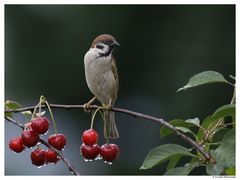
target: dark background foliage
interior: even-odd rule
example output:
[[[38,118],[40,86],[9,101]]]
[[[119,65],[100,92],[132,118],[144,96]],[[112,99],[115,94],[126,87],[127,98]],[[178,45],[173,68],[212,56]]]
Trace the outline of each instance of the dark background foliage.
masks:
[[[197,117],[201,119],[214,112],[217,107],[229,103],[233,89],[223,84],[211,85],[177,93],[176,90],[186,84],[189,77],[197,73],[207,70],[215,70],[226,76],[230,74],[235,75],[235,5],[230,5],[5,5],[5,99],[15,100],[24,106],[36,105],[40,95],[44,95],[50,103],[73,104],[82,104],[88,101],[92,96],[85,82],[83,58],[90,46],[92,40],[99,34],[106,33],[113,34],[122,46],[113,53],[117,61],[120,80],[120,86],[116,107],[122,107],[170,120],[176,118],[181,118],[185,119]],[[166,167],[162,165],[146,171],[138,170],[146,154],[153,148],[164,143],[181,143],[180,139],[176,136],[160,140],[159,130],[160,126],[151,122],[136,119],[132,117],[120,114],[116,114],[117,123],[120,134],[120,139],[112,141],[120,146],[120,158],[110,166],[100,161],[85,163],[79,152],[82,131],[90,127],[90,115],[78,110],[53,110],[59,131],[67,136],[68,144],[63,152],[83,175],[93,175],[114,174],[119,175],[142,174],[160,174],[164,172]],[[8,148],[9,139],[20,134],[21,130],[13,125],[5,122],[5,175],[38,175],[49,174],[68,175],[69,171],[62,162],[39,169],[31,165],[29,156],[31,149],[24,152],[19,155],[11,152]],[[94,128],[100,132],[100,144],[105,143],[102,136],[103,124],[99,115]],[[205,174],[205,169],[197,169],[191,174]],[[21,115],[14,116],[23,124],[24,120]],[[184,165],[185,158],[179,163]],[[50,133],[54,133],[51,128]]]

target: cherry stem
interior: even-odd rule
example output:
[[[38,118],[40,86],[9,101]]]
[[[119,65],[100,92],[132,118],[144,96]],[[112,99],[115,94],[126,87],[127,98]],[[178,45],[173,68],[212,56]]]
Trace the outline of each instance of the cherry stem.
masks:
[[[41,100],[35,107],[33,112],[32,115],[32,116],[29,122],[33,119],[35,114],[36,114],[36,111],[39,106],[41,106]]]
[[[106,137],[106,144],[109,144],[109,139],[110,138]]]
[[[48,102],[44,96],[42,94],[41,98],[41,102],[42,100],[43,102],[47,107],[49,111],[53,124],[55,134],[59,133],[58,132],[55,120],[50,106]]]
[[[36,113],[37,108],[39,108],[39,116],[41,116],[41,111],[42,103],[43,99],[42,101],[43,97],[44,96],[40,96],[39,102],[35,107],[30,121],[33,119]]]
[[[90,129],[93,129],[94,120],[97,113],[101,108],[102,110],[102,107],[98,107],[94,112],[92,116]]]
[[[42,100],[42,96],[40,96],[39,105],[40,103],[39,108],[39,116],[41,116],[41,110]]]

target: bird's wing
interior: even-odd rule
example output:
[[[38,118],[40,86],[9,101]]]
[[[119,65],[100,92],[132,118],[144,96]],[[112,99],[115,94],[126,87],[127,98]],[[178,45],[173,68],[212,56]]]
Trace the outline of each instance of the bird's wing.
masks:
[[[112,59],[111,69],[112,71],[115,79],[116,85],[116,94],[117,94],[119,87],[119,81],[117,68],[115,59],[113,57]]]

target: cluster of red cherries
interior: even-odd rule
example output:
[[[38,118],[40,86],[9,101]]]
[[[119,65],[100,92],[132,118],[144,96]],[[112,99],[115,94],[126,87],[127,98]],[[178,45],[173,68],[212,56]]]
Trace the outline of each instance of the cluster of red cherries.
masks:
[[[94,129],[90,129],[84,131],[82,135],[82,144],[80,148],[80,151],[84,159],[87,161],[102,159],[107,163],[110,164],[115,160],[116,160],[119,154],[119,147],[115,144],[106,143],[100,147],[97,143],[98,143],[98,134]],[[48,118],[40,116],[31,120],[31,122],[26,124],[24,129],[20,137],[16,137],[11,139],[9,143],[9,148],[13,151],[17,153],[21,153],[26,147],[29,148],[33,147],[39,144],[39,140],[41,135],[46,134],[49,128],[49,122]],[[60,151],[65,147],[66,143],[66,137],[62,134],[53,134],[48,137],[48,142],[54,149],[50,148],[46,150],[41,149],[38,145],[36,149],[31,152],[31,158],[32,164],[38,166],[42,166],[49,163],[53,163],[56,164],[60,158],[56,152]]]
[[[22,151],[26,148],[24,147],[30,148],[36,146],[39,142],[39,136],[47,133],[47,132],[49,128],[49,122],[47,118],[45,117],[36,117],[38,118],[33,118],[30,123],[26,124],[24,129],[20,137],[16,137],[11,139],[9,143],[9,148],[13,151],[17,153],[23,152]],[[46,150],[46,151],[38,147],[36,149],[31,152],[31,158],[32,164],[33,164],[37,166],[42,166],[45,164],[52,163],[56,163],[60,159],[56,152],[51,149]],[[48,143],[56,149],[61,151],[64,147],[66,143],[66,139],[64,135],[62,134],[53,134],[48,137]]]
[[[98,140],[98,134],[95,130],[91,129],[87,130],[85,130],[82,135],[82,141],[83,143],[80,148],[80,151],[82,155],[86,161],[93,160],[103,159],[106,163],[110,164],[118,157],[119,153],[119,149],[117,145],[115,144],[111,144],[107,143],[101,146],[101,147],[97,144]]]

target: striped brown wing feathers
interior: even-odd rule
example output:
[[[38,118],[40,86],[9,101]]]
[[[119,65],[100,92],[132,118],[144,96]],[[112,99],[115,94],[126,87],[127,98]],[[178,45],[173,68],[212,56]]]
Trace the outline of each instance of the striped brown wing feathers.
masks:
[[[117,69],[116,62],[114,58],[112,58],[112,61],[111,68],[116,81],[116,96],[119,88],[119,81]]]

